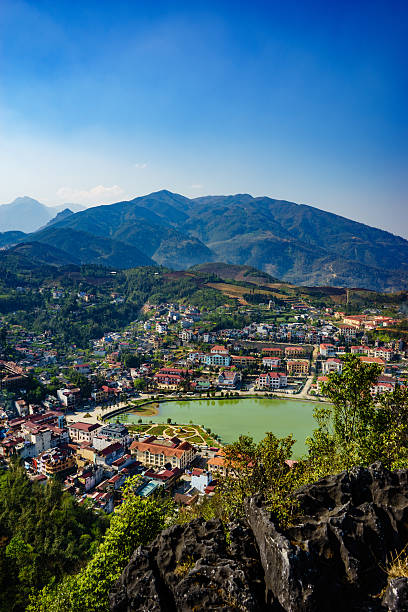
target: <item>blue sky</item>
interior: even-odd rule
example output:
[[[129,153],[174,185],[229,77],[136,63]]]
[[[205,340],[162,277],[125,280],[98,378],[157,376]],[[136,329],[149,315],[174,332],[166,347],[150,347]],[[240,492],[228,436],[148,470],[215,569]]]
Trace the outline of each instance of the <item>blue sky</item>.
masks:
[[[408,156],[407,152],[408,32],[408,3],[401,1],[275,2],[171,1],[37,0],[30,2],[1,0],[0,19],[0,203],[6,203],[20,195],[29,195],[51,205],[74,201],[89,205],[120,200],[165,188],[193,197],[208,194],[248,192],[310,204],[408,237]]]

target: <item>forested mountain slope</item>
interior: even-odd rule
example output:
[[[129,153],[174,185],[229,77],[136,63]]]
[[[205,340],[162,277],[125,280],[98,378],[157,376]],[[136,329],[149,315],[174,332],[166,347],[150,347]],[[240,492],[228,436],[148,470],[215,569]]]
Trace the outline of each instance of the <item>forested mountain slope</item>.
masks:
[[[103,261],[108,265],[125,267],[144,264],[140,261],[135,263],[130,247],[136,249],[151,261],[176,269],[183,269],[206,262],[220,262],[253,266],[282,280],[305,285],[358,286],[381,291],[392,291],[408,288],[408,241],[392,234],[310,206],[264,197],[254,198],[248,194],[224,196],[210,196],[192,199],[164,190],[127,201],[92,208],[68,216],[41,231],[19,239],[47,243],[72,252],[86,240],[92,245],[91,237],[114,241],[116,245],[101,241],[89,249],[82,246],[76,255],[83,261]],[[56,241],[55,231],[64,228],[63,242]],[[121,252],[120,258],[112,255],[116,251]]]

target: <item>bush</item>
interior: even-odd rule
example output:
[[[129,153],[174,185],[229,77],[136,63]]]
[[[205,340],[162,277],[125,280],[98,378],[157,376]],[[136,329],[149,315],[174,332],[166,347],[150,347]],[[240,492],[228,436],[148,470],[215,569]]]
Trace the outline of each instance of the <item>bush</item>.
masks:
[[[138,483],[138,477],[128,479],[123,491],[123,503],[112,517],[110,526],[105,535],[97,551],[87,566],[76,575],[65,579],[61,585],[52,584],[43,589],[39,595],[31,598],[31,602],[27,609],[28,612],[89,612],[108,612],[109,608],[108,596],[113,585],[127,564],[133,552],[138,546],[147,544],[165,527],[166,519],[172,511],[172,505],[168,502],[151,498],[142,498],[136,495],[134,490]]]
[[[49,480],[45,486],[29,482],[24,470],[17,466],[12,467],[0,477],[0,529],[4,542],[0,549],[0,610],[24,610],[27,604],[29,593],[42,588],[52,579],[60,582],[64,575],[78,570],[93,555],[97,543],[101,538],[107,523],[107,517],[98,515],[85,504],[79,506],[73,496],[63,492],[60,484],[56,479]]]

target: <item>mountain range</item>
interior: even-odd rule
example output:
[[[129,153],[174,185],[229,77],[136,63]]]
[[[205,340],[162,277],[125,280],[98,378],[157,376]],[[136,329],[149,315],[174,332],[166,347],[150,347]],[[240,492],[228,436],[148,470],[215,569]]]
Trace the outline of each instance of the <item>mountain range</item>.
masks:
[[[255,267],[279,279],[297,284],[354,287],[361,287],[382,291],[394,291],[408,288],[408,241],[392,234],[307,205],[264,197],[253,197],[248,194],[203,197],[192,199],[165,190],[111,205],[98,206],[74,213],[70,210],[64,211],[49,224],[38,231],[23,235],[8,231],[0,235],[0,247],[23,242],[47,244],[64,252],[72,259],[72,254],[83,262],[102,263],[113,267],[124,268],[155,263],[175,269],[183,269],[207,262],[222,262]]]
[[[65,251],[60,250],[56,247],[37,242],[25,242],[13,246],[0,252],[0,263],[3,268],[15,271],[26,272],[44,266],[48,268],[56,267],[58,268],[72,264],[78,266],[81,262],[79,258],[73,255],[71,256]]]
[[[81,205],[73,204],[66,204],[54,207],[49,207],[30,197],[26,196],[16,198],[12,203],[0,205],[0,232],[18,231],[27,232],[33,232],[45,225],[53,219],[63,210],[69,210],[69,212],[77,212],[84,209]]]

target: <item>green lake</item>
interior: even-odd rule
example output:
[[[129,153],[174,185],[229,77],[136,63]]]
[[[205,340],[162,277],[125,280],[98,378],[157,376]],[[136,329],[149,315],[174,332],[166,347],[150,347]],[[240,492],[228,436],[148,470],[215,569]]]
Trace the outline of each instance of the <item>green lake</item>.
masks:
[[[252,398],[216,400],[213,399],[164,402],[159,405],[159,415],[143,417],[143,422],[166,423],[167,418],[171,418],[173,423],[186,424],[190,422],[199,425],[203,425],[219,435],[224,443],[230,443],[237,439],[240,434],[249,434],[257,441],[261,440],[267,431],[273,432],[276,436],[281,437],[292,434],[297,441],[294,447],[294,456],[300,456],[305,450],[304,439],[311,434],[316,425],[312,415],[315,407],[323,405],[318,402],[296,400]],[[137,423],[141,417],[136,413],[125,413],[120,416],[120,420],[125,423]]]

